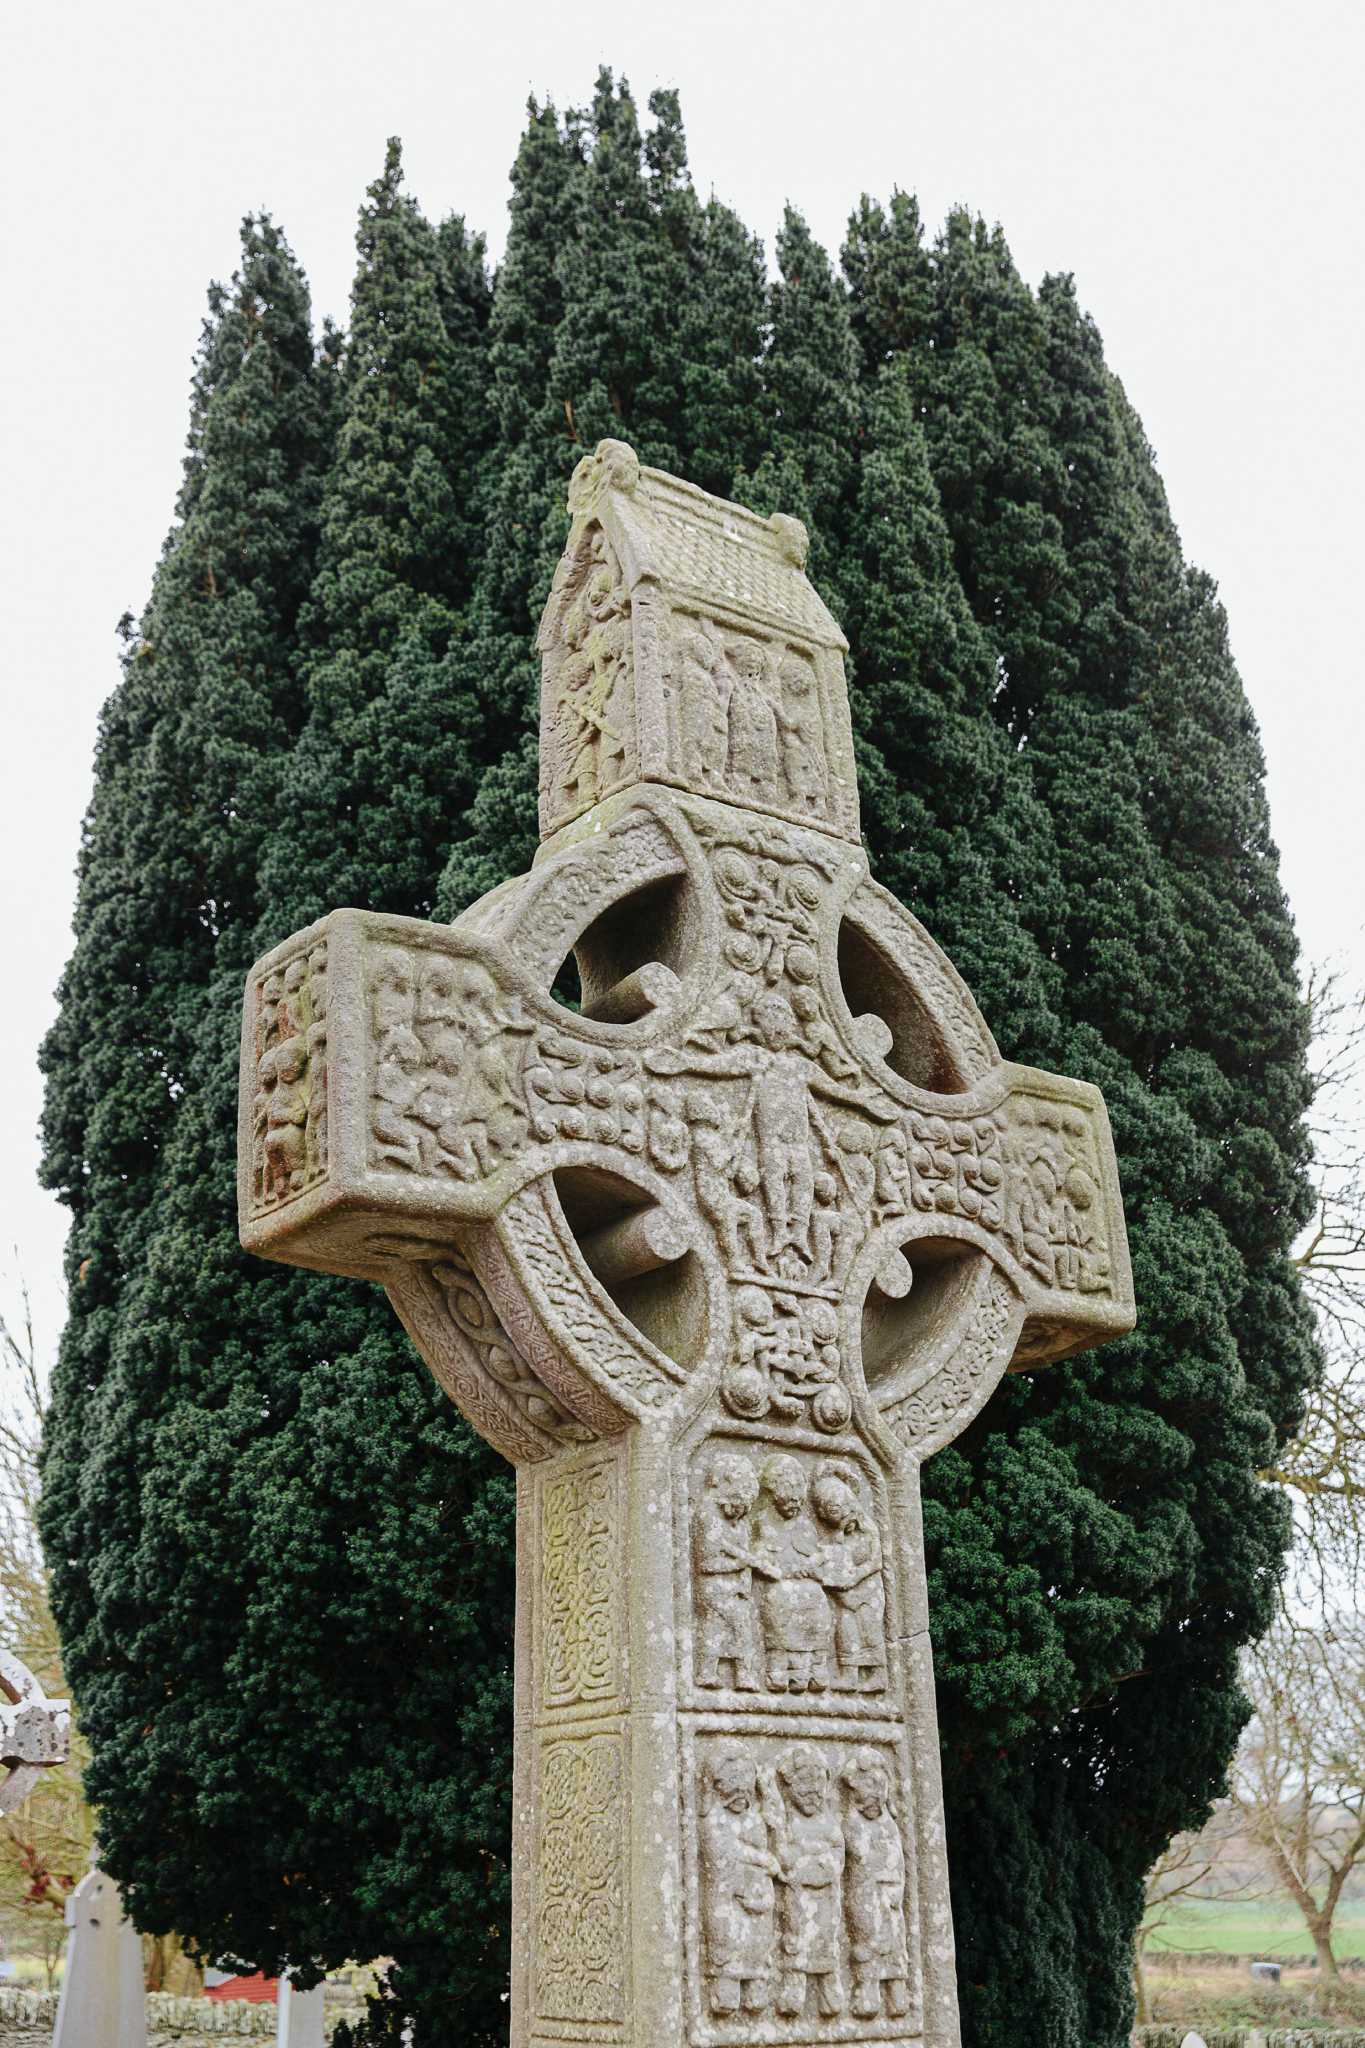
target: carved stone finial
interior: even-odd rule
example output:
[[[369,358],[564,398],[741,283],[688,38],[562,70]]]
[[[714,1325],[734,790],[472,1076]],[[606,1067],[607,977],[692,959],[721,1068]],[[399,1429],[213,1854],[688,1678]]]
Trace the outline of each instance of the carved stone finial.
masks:
[[[70,1702],[48,1698],[36,1677],[16,1655],[0,1647],[0,1814],[12,1811],[33,1791],[44,1770],[67,1760],[70,1743]]]
[[[591,514],[601,491],[610,489],[631,495],[640,481],[641,469],[638,457],[630,445],[620,440],[604,439],[599,441],[593,453],[582,458],[573,472],[569,485],[568,500],[571,516],[575,518]]]
[[[605,442],[577,467],[569,495],[572,526],[539,633],[542,664],[540,812],[542,836],[548,838],[603,800],[635,785],[662,784],[767,813],[847,840],[858,838],[858,810],[842,634],[804,574],[809,539],[801,522],[778,513],[767,519],[639,463],[624,443]]]
[[[804,571],[809,556],[809,535],[804,523],[792,516],[780,513],[770,515],[769,523],[775,534],[784,556],[797,570]]]

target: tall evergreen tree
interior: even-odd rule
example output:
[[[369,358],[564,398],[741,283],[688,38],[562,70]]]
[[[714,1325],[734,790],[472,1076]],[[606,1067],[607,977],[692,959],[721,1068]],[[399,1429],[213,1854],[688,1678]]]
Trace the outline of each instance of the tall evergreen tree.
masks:
[[[438,234],[402,188],[399,146],[390,142],[383,173],[370,189],[357,234],[358,266],[343,374],[344,412],[335,462],[326,482],[318,569],[303,620],[308,718],[293,758],[261,873],[267,938],[338,903],[365,900],[377,908],[430,909],[452,825],[473,794],[481,755],[480,703],[464,654],[465,615],[481,550],[485,506],[477,481],[489,435],[486,398],[489,297],[482,241],[453,220]]]
[[[1286,1248],[1302,1215],[1302,1015],[1294,990],[1292,932],[1274,872],[1254,730],[1205,581],[1186,573],[1147,446],[1064,279],[1029,294],[1000,234],[957,214],[928,253],[912,205],[855,215],[848,264],[866,376],[900,362],[918,403],[961,584],[996,659],[992,716],[1025,761],[1052,820],[1052,883],[1019,904],[1055,974],[1053,1013],[1006,1004],[992,1015],[1007,1052],[1092,1076],[1106,1088],[1120,1148],[1141,1306],[1136,1336],[1057,1371],[1009,1384],[979,1424],[930,1469],[927,1506],[941,1691],[947,1698],[945,1764],[968,2027],[976,2039],[1010,2039],[1021,2005],[1052,2040],[1120,2040],[1130,2019],[1125,1965],[1145,1868],[1171,1831],[1196,1819],[1218,1782],[1241,1717],[1234,1652],[1263,1622],[1285,1535],[1278,1507],[1253,1480],[1273,1435],[1287,1429],[1314,1362],[1300,1303],[1285,1283]],[[1000,1885],[1018,1906],[1002,1938]],[[1180,1697],[1178,1724],[1160,1705]]]
[[[454,222],[434,232],[402,192],[394,148],[364,210],[334,460],[308,497],[310,545],[286,553],[298,630],[273,659],[292,712],[291,748],[246,795],[253,863],[232,939],[187,1001],[185,1087],[111,1335],[110,1398],[96,1437],[63,1442],[79,1409],[61,1404],[49,1451],[51,1513],[66,1531],[100,1522],[125,1577],[95,1594],[72,1669],[95,1745],[103,1847],[145,1925],[184,1929],[215,1953],[265,1966],[390,1951],[395,1926],[409,1973],[425,1951],[427,1996],[454,1989],[466,2024],[496,2026],[507,1929],[483,1845],[507,1834],[507,1771],[488,1760],[509,1708],[510,1482],[417,1364],[385,1305],[368,1290],[317,1280],[298,1290],[239,1251],[235,1231],[233,1042],[242,973],[254,950],[340,894],[414,911],[429,906],[451,822],[469,793],[477,716],[457,659],[479,530],[469,491],[487,435],[482,351],[489,296],[480,247]],[[441,1956],[448,1911],[483,1926],[482,1942],[463,1942],[466,1984]],[[440,1845],[442,1912],[401,1903]],[[423,1666],[412,1647],[438,1632],[450,1655]],[[406,2010],[424,2013],[420,1967]]]
[[[238,973],[250,955],[257,862],[286,750],[301,720],[292,654],[316,541],[320,488],[334,428],[332,336],[315,357],[306,283],[283,237],[268,218],[243,222],[240,268],[228,287],[213,286],[194,373],[188,457],[173,526],[141,621],[123,621],[123,678],[101,715],[95,791],[83,830],[73,952],[62,981],[60,1014],[42,1050],[47,1080],[44,1177],[73,1211],[68,1262],[70,1312],[56,1372],[44,1472],[44,1522],[68,1662],[96,1742],[116,1703],[121,1621],[135,1602],[132,1588],[103,1585],[99,1561],[136,1545],[140,1513],[128,1470],[111,1470],[102,1450],[129,1395],[117,1361],[134,1279],[147,1258],[171,1135],[192,1083],[195,1041],[209,986],[224,957]]]
[[[491,322],[490,364],[499,437],[492,456],[493,508],[471,652],[496,706],[489,767],[443,880],[438,904],[447,916],[529,861],[536,845],[539,664],[531,645],[566,533],[565,484],[572,465],[602,437],[629,439],[643,461],[680,471],[721,492],[764,446],[758,362],[765,308],[761,248],[731,212],[713,200],[703,207],[692,189],[677,94],[661,90],[650,97],[653,125],[642,135],[630,87],[601,71],[590,110],[559,119],[533,103],[514,172],[509,240]]]
[[[352,331],[339,378],[313,360],[302,287],[272,229],[251,223],[241,280],[216,301],[199,373],[182,514],[104,725],[63,1014],[49,1044],[48,1172],[73,1205],[73,1297],[47,1453],[47,1539],[109,1857],[142,1918],[258,1964],[395,1953],[397,1995],[371,2021],[370,2039],[395,2042],[406,2013],[429,2048],[481,2048],[505,2038],[512,1495],[509,1479],[436,1390],[372,1290],[271,1270],[236,1250],[231,1182],[237,1002],[247,954],[340,900],[444,916],[527,861],[535,841],[534,626],[562,542],[567,471],[602,433],[713,488],[812,522],[815,579],[847,627],[865,832],[876,869],[950,948],[1009,1053],[1101,1082],[1120,1146],[1139,1289],[1139,1331],[1091,1358],[1011,1382],[927,1474],[926,1515],[967,2040],[1116,2047],[1128,2030],[1127,1956],[1145,1862],[1214,1790],[1239,1721],[1235,1649],[1262,1622],[1286,1532],[1252,1477],[1315,1367],[1287,1247],[1302,1209],[1303,1024],[1255,737],[1212,584],[1186,568],[1146,440],[1064,278],[1028,290],[1001,234],[958,212],[930,245],[908,194],[854,211],[839,276],[794,210],[782,222],[773,285],[742,222],[692,191],[677,96],[655,93],[643,132],[629,90],[604,72],[584,112],[532,107],[515,167],[508,255],[491,295],[480,242],[455,220],[433,229],[402,190],[396,146],[362,213]]]

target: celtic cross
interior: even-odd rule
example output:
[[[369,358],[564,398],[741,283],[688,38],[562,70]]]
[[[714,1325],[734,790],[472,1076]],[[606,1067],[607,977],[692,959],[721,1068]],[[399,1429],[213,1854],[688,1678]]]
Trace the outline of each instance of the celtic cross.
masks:
[[[67,1761],[70,1749],[70,1702],[47,1697],[38,1679],[16,1655],[0,1647],[0,1815],[17,1809],[36,1787],[44,1771]]]
[[[491,892],[450,926],[344,909],[273,949],[248,977],[242,1051],[240,1206],[243,1244],[269,1257],[379,1281],[432,1372],[472,1423],[518,1470],[512,2048],[749,2048],[749,2044],[958,2042],[957,2010],[918,1489],[920,1463],[970,1422],[1008,1368],[1040,1365],[1132,1326],[1131,1284],[1113,1143],[1094,1087],[1004,1062],[968,991],[924,929],[872,878],[861,848],[842,635],[805,575],[805,529],[715,499],[605,441],[574,472],[569,536],[542,625],[541,845],[530,873]],[[567,961],[577,965],[579,1008],[557,994]]]

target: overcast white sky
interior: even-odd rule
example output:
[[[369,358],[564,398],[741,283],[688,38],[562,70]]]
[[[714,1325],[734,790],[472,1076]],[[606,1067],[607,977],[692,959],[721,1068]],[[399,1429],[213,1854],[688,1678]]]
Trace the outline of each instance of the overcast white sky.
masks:
[[[34,1058],[68,946],[74,863],[99,706],[116,681],[114,621],[143,604],[178,482],[190,364],[209,278],[231,272],[240,214],[267,206],[284,226],[312,279],[315,308],[345,317],[355,210],[391,132],[402,134],[410,185],[431,214],[460,210],[502,248],[508,178],[528,92],[581,103],[602,60],[627,74],[642,105],[656,83],[681,87],[696,184],[724,196],[768,241],[789,198],[832,246],[859,190],[915,189],[931,224],[956,200],[1002,221],[1025,276],[1069,268],[1153,440],[1188,553],[1219,578],[1246,683],[1265,738],[1276,829],[1306,955],[1345,954],[1364,975],[1365,739],[1357,623],[1365,472],[1361,137],[1362,9],[1343,0],[937,0],[590,5],[254,0],[209,6],[201,0],[32,1],[9,16],[3,182],[8,313],[0,329],[4,615],[8,620],[0,776],[0,936],[8,989],[0,1015],[0,1274],[27,1273],[47,1342],[59,1327],[63,1212],[35,1186],[39,1089]]]

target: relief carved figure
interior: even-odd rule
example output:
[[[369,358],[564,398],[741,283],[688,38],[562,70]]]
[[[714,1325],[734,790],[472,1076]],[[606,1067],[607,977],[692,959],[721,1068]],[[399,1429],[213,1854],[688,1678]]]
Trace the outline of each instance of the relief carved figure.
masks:
[[[833,1605],[838,1688],[846,1690],[881,1691],[886,1681],[885,1594],[881,1543],[874,1517],[863,1507],[852,1472],[836,1463],[821,1469],[811,1486],[811,1504],[823,1539],[820,1555],[820,1576]]]
[[[703,1770],[698,1837],[704,1955],[710,2013],[719,2018],[766,2012],[771,2001],[776,1938],[776,1882],[782,1867],[769,1845],[769,1829],[759,1809],[756,1766],[738,1747],[718,1756]]]
[[[766,650],[757,640],[744,639],[727,650],[731,676],[726,784],[730,793],[740,802],[761,809],[771,805],[777,794],[777,720]]]
[[[699,1646],[699,1683],[717,1687],[728,1680],[740,1691],[757,1691],[759,1684],[752,1593],[755,1558],[747,1521],[758,1495],[757,1479],[748,1460],[738,1454],[720,1453],[708,1469],[693,1526],[693,1563]]]
[[[783,777],[788,797],[793,807],[820,817],[827,811],[828,776],[824,755],[823,725],[814,672],[807,660],[791,654],[780,664],[778,720]]]
[[[579,584],[564,613],[564,649],[556,679],[556,715],[552,726],[551,771],[573,808],[583,808],[622,781],[630,748],[635,711],[630,601],[615,553],[600,526],[592,528]]]
[[[893,2019],[905,2018],[911,2007],[905,1912],[906,1866],[903,1840],[890,1771],[884,1758],[865,1746],[853,1755],[839,1773],[845,1796],[844,1836],[846,1848],[844,1902],[853,1985],[851,2009],[856,2017],[876,2020],[884,2010]]]
[[[729,747],[729,685],[722,673],[719,650],[699,627],[682,633],[678,643],[675,693],[678,753],[684,779],[694,786],[724,791]]]
[[[802,2016],[812,1988],[820,2017],[831,2018],[845,2011],[847,1996],[842,1973],[843,1932],[841,1891],[846,1849],[840,1821],[830,1809],[830,1769],[820,1751],[810,1742],[793,1744],[780,1759],[766,1786],[766,1807],[780,1867],[779,1949],[776,2011],[786,2019]]]
[[[829,1683],[833,1633],[831,1611],[820,1577],[820,1541],[808,1509],[807,1477],[801,1462],[789,1455],[774,1453],[765,1458],[760,1468],[761,1503],[755,1530],[756,1551],[761,1560],[760,1605],[765,1674],[769,1691],[796,1694],[821,1690]]]
[[[256,1006],[253,1110],[253,1199],[260,1208],[287,1201],[326,1176],[327,1169],[327,950],[321,943],[265,977]]]

